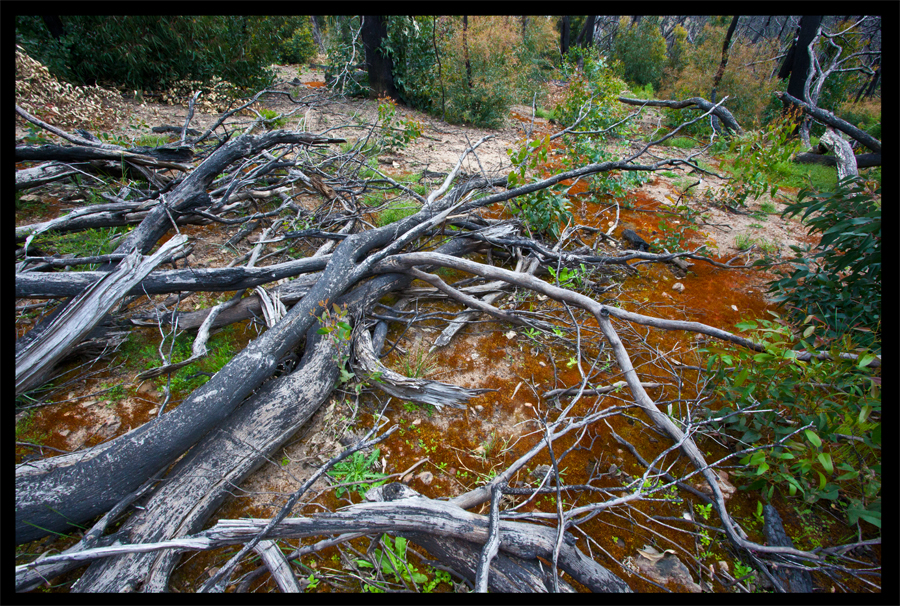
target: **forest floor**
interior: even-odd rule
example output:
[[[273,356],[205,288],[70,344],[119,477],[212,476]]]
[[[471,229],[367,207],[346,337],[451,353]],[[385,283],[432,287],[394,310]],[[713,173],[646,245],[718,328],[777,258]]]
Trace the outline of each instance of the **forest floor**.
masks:
[[[465,329],[436,357],[423,354],[440,329],[433,326],[408,331],[392,330],[388,338],[404,352],[387,358],[395,368],[419,356],[430,377],[468,387],[485,387],[497,390],[473,401],[468,410],[432,411],[425,407],[392,405],[385,414],[404,429],[380,446],[379,471],[398,476],[426,496],[445,497],[459,493],[514,459],[497,446],[515,443],[533,407],[549,406],[530,387],[572,381],[560,363],[562,353],[552,345],[536,343],[500,324],[484,321]],[[57,403],[17,415],[17,440],[65,451],[77,450],[116,437],[154,418],[164,398],[161,381],[135,382],[137,356],[124,355],[108,364],[101,362],[80,369],[68,368],[51,399]],[[731,331],[739,320],[759,316],[772,307],[764,294],[767,275],[755,270],[723,269],[696,262],[686,275],[676,275],[667,267],[646,265],[620,283],[617,298],[624,308],[674,319],[698,320]],[[326,404],[271,461],[248,479],[210,522],[227,517],[268,517],[278,511],[286,495],[347,443],[347,437],[370,427],[378,405],[349,391]],[[398,118],[416,120],[424,126],[422,136],[402,149],[378,157],[378,169],[395,178],[410,174],[450,172],[464,149],[484,136],[491,136],[462,167],[467,174],[507,174],[511,165],[506,151],[519,146],[529,132],[542,136],[558,127],[540,118],[531,119],[531,107],[514,106],[504,129],[488,130],[449,124],[415,110],[398,105]],[[725,185],[723,178],[703,176],[701,184],[689,190],[689,202],[701,219],[684,233],[694,246],[707,243],[720,261],[742,254],[741,242],[752,241],[769,247],[774,257],[789,255],[789,246],[811,242],[799,221],[781,219],[782,200],[765,198],[748,203],[747,214],[731,214],[709,204],[707,194]],[[305,130],[329,134],[350,139],[366,136],[364,128],[346,125],[375,123],[378,100],[329,97],[321,71],[304,66],[299,76],[297,66],[279,66],[279,89],[321,97],[316,106],[294,113],[284,128],[295,128],[301,120]],[[649,242],[660,235],[660,221],[678,227],[683,220],[669,210],[696,176],[679,170],[657,175],[622,201],[614,236],[629,226]],[[127,100],[126,118],[106,132],[127,138],[146,133],[150,126],[183,125],[188,111],[185,106]],[[222,267],[236,256],[223,245],[238,226],[213,224],[183,227],[183,232],[195,237],[191,267]],[[22,200],[33,202],[17,213],[17,225],[49,220],[79,201],[78,192],[25,195]],[[173,590],[188,591],[225,558],[222,552],[187,555],[172,579]],[[578,222],[607,230],[616,217],[616,206],[573,197],[573,212]],[[687,334],[660,338],[643,335],[657,347],[676,352],[686,361],[696,357],[696,345]],[[784,510],[788,533],[826,536],[834,520],[804,521]],[[623,537],[610,543],[609,552],[624,561],[643,545],[641,538],[626,538],[627,529],[601,531]],[[611,441],[608,456],[587,458],[578,464],[629,466],[628,454]],[[322,479],[307,501],[317,501],[307,511],[341,506]],[[229,347],[237,351],[255,336],[256,328],[246,322],[228,331]],[[134,352],[161,341],[158,328],[133,329]],[[209,296],[199,292],[182,300],[178,309],[186,311],[214,304]],[[283,112],[300,107],[281,97],[264,99],[261,106]],[[455,313],[459,307],[444,300],[433,300],[419,310]],[[756,496],[738,495],[736,511],[751,518]],[[189,126],[203,131],[218,114],[197,112]],[[640,450],[655,438],[632,429],[629,438]],[[18,313],[17,336],[21,336],[36,320]],[[17,461],[36,452],[51,456],[52,451],[18,447]],[[253,116],[234,116],[227,124],[231,127],[251,124]],[[643,118],[642,126],[652,130],[659,115],[652,112]],[[625,154],[635,142],[620,140],[613,151]],[[664,148],[656,153],[681,157],[685,150]],[[564,91],[552,84],[547,106]],[[699,157],[715,171],[719,165],[715,158]],[[134,314],[153,308],[149,303],[132,307]],[[759,255],[757,250],[746,253],[747,264]],[[710,562],[727,559],[724,549]],[[636,581],[635,589],[656,590]],[[28,132],[17,125],[17,139]],[[425,181],[432,190],[440,180]],[[257,590],[271,590],[271,580]],[[232,292],[213,300],[226,300]],[[336,563],[323,560],[319,567]],[[671,289],[678,282],[684,290]]]

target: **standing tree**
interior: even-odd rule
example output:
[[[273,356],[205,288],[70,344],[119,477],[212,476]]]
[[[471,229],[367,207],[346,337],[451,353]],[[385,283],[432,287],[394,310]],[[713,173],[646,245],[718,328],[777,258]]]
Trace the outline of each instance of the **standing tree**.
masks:
[[[739,20],[739,16],[734,16],[726,34],[722,50],[722,56],[720,64],[713,81],[711,95],[711,102],[715,103],[717,100],[717,88],[724,74],[728,60],[728,53],[731,41],[733,35]],[[718,130],[718,119],[713,115],[713,126],[714,130]]]
[[[565,56],[568,52],[570,36],[570,16],[562,16],[560,23],[560,52],[562,56]]]
[[[364,16],[361,32],[362,39],[365,50],[365,62],[369,78],[369,84],[372,96],[379,97],[385,95],[399,101],[398,93],[395,88],[392,75],[393,65],[391,58],[383,54],[380,48],[383,41],[387,36],[386,24],[383,18],[379,16]]]
[[[802,16],[797,34],[779,73],[779,78],[784,79],[790,75],[787,92],[796,98],[806,101],[804,94],[804,88],[810,68],[810,59],[809,54],[806,50],[816,37],[823,16]],[[785,103],[783,111],[786,115],[789,110],[790,103]],[[795,131],[801,126],[798,122]]]

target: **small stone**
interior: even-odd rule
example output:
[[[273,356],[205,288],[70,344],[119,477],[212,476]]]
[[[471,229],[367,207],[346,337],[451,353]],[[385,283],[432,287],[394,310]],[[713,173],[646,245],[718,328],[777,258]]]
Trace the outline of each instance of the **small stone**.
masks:
[[[484,409],[485,408],[481,405],[476,405],[475,408],[478,412],[482,412]]]
[[[723,561],[718,561],[717,564],[722,571],[726,573],[730,572],[729,571],[729,566],[727,562]]]
[[[737,306],[735,305],[731,305],[731,307],[735,312],[739,311]]]
[[[158,407],[153,407],[148,413],[149,415],[153,415],[157,414],[159,409]]]
[[[413,478],[413,474],[408,474],[402,478],[402,483],[407,484],[411,482]]]
[[[504,336],[509,340],[513,339],[516,335],[517,333],[514,331],[510,331],[506,333],[505,334]]]
[[[683,284],[679,282],[672,286],[672,290],[674,290],[677,292],[683,292],[685,288]]]
[[[71,432],[72,431],[68,429],[64,429],[64,430],[59,431],[59,435],[63,437],[67,437]]]
[[[411,425],[416,426],[420,424],[421,423],[421,419],[415,419],[411,424]]]
[[[430,471],[426,471],[417,475],[416,478],[426,485],[430,485],[433,479],[433,475]]]

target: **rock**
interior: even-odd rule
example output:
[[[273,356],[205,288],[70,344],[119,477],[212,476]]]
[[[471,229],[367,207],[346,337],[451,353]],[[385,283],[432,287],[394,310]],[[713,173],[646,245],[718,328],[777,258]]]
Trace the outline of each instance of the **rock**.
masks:
[[[677,292],[683,292],[685,288],[683,284],[679,282],[672,286],[672,290],[674,290]]]
[[[674,583],[693,593],[699,593],[703,590],[698,584],[694,582],[689,570],[678,558],[671,549],[661,553],[652,546],[646,546],[642,549],[639,549],[637,554],[631,561],[638,571],[654,581],[663,585]]]
[[[426,471],[416,475],[416,479],[420,480],[423,484],[428,485],[433,481],[433,475],[430,471]]]
[[[716,470],[717,482],[721,491],[726,502],[731,498],[736,491],[736,487],[730,483],[727,472],[720,470]],[[702,492],[708,495],[712,495],[712,491],[708,483],[702,479],[693,486]]]

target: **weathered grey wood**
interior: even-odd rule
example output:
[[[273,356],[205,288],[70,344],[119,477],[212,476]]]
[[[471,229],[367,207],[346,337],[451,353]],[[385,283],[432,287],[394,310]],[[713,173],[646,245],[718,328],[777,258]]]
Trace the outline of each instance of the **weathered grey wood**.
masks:
[[[136,250],[124,259],[116,270],[93,284],[71,302],[44,331],[39,339],[33,341],[16,354],[16,395],[20,394],[40,385],[54,365],[112,309],[133,286],[141,281],[168,254],[186,243],[187,237],[177,236],[167,242],[151,257],[145,259]]]
[[[434,405],[440,409],[443,405],[465,410],[463,402],[491,390],[483,389],[469,389],[441,382],[406,377],[384,366],[380,361],[374,351],[371,336],[368,330],[359,330],[354,333],[354,345],[355,357],[354,370],[361,376],[378,377],[372,384],[377,388],[392,396],[402,399]]]
[[[213,432],[204,437],[176,466],[150,500],[124,524],[117,536],[127,542],[153,543],[187,535],[200,530],[207,519],[242,480],[266,462],[266,456],[284,444],[309,418],[329,395],[338,375],[334,358],[340,356],[331,341],[319,338],[312,330],[311,344],[297,371],[268,383]],[[79,592],[107,592],[125,585],[140,587],[145,591],[166,591],[170,573],[180,554],[169,552],[156,554],[132,554],[93,564],[72,588]]]
[[[719,118],[727,130],[740,134],[744,131],[732,114],[723,106],[715,107],[715,104],[708,101],[700,97],[695,97],[679,101],[675,100],[651,100],[633,99],[619,96],[618,101],[629,105],[659,107],[665,107],[675,109],[682,109],[694,105],[704,111],[708,111],[712,110],[712,114]]]
[[[262,540],[254,547],[254,551],[259,554],[263,562],[269,570],[276,583],[283,593],[301,593],[302,591],[290,565],[283,553],[274,541],[266,540]]]
[[[882,153],[882,145],[880,141],[871,135],[836,116],[831,112],[811,105],[785,92],[777,92],[776,96],[801,108],[808,114],[821,122],[845,133],[878,154]]]
[[[835,133],[833,129],[829,127],[820,139],[820,144],[830,150],[835,154],[838,178],[843,179],[849,176],[858,176],[858,171],[855,156],[848,142]]]
[[[486,517],[471,513],[451,504],[422,497],[416,497],[382,502],[367,502],[354,505],[337,512],[320,514],[310,517],[288,518],[274,526],[268,534],[268,538],[297,538],[347,532],[394,533],[418,532],[468,541],[481,545],[488,539],[488,521]],[[250,519],[226,520],[218,521],[214,527],[185,538],[137,545],[122,545],[98,548],[78,553],[47,557],[44,564],[54,564],[75,559],[85,561],[111,556],[126,557],[130,554],[177,549],[193,549],[204,550],[247,542],[268,526],[269,520]],[[539,557],[551,560],[556,541],[556,530],[545,526],[518,522],[500,521],[500,550],[509,555],[529,560]],[[559,553],[559,567],[593,591],[610,592],[630,592],[629,586],[620,578],[581,553],[567,534]],[[83,587],[80,579],[76,586]]]
[[[304,273],[322,271],[326,266],[331,256],[299,259],[265,267],[249,268],[243,267],[221,268],[192,268],[176,270],[159,270],[150,273],[127,293],[132,295],[149,294],[164,294],[185,291],[199,291],[222,292],[238,290],[297,276]],[[37,273],[16,273],[16,298],[56,298],[76,295],[108,273],[101,271],[83,271],[77,272]]]
[[[15,148],[15,162],[30,161],[41,161],[80,162],[96,160],[126,161],[150,167],[177,169],[183,171],[188,171],[189,167],[168,159],[173,158],[179,161],[191,160],[192,154],[189,149],[179,150],[172,150],[168,153],[156,150],[150,155],[151,148],[143,148],[139,150],[111,150],[82,146],[63,146],[47,144],[39,146],[21,145]]]
[[[49,162],[37,166],[16,171],[15,187],[16,191],[36,187],[48,183],[63,179],[72,175],[78,174],[79,172],[68,166],[59,164],[55,162]]]

